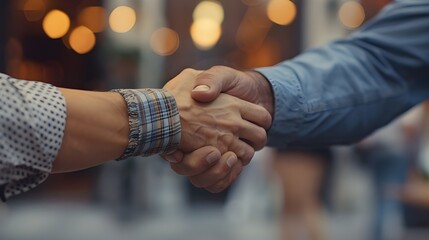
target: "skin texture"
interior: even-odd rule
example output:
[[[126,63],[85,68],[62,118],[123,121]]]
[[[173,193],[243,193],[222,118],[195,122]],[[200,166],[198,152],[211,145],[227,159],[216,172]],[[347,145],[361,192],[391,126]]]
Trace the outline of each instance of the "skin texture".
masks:
[[[165,85],[164,88],[172,93],[175,97],[180,114],[182,127],[182,141],[179,148],[185,152],[191,151],[203,146],[210,145],[217,147],[221,153],[231,150],[235,152],[244,161],[248,162],[253,155],[251,148],[256,149],[260,149],[266,144],[266,132],[264,128],[268,127],[271,122],[270,114],[262,107],[229,95],[221,94],[213,102],[201,103],[196,101],[191,98],[191,92],[194,86],[191,79],[195,79],[200,72],[188,69],[184,71]]]
[[[127,108],[124,100],[120,94],[109,92],[95,92],[65,89],[60,89],[66,100],[67,112],[67,120],[62,145],[56,159],[53,164],[53,173],[75,171],[95,166],[120,157],[124,151],[128,144],[129,129]]]
[[[256,72],[242,72],[227,67],[217,66],[205,71],[187,70],[190,71],[195,71],[194,74],[188,74],[183,76],[194,82],[187,85],[187,90],[192,87],[190,95],[193,99],[201,103],[209,103],[223,96],[224,93],[258,105],[265,109],[269,114],[265,121],[256,123],[266,129],[270,128],[271,122],[271,117],[274,112],[274,102],[273,93],[270,85],[266,79],[260,74]],[[187,173],[198,173],[198,177],[190,178],[191,182],[197,187],[202,187],[212,192],[218,192],[223,190],[229,186],[241,171],[233,172],[234,176],[228,169],[217,166],[222,164],[222,161],[212,164],[207,165],[205,162],[208,155],[214,151],[220,151],[224,149],[207,148],[192,152],[187,152],[182,149],[163,157],[171,162],[175,162],[171,166],[173,170],[180,174]],[[215,189],[208,187],[213,181],[213,175],[222,176],[228,179],[218,184]],[[246,158],[238,158],[243,166],[249,163],[250,159]],[[256,151],[262,147],[255,141],[250,144]],[[246,135],[248,139],[253,139],[251,136],[257,132],[246,132],[251,135]],[[184,82],[187,80],[179,78],[178,81]],[[236,153],[240,149],[231,150]]]
[[[199,74],[195,81],[195,87],[191,95],[194,100],[201,102],[210,102],[216,99],[220,93],[225,93],[239,98],[246,101],[262,106],[273,116],[274,112],[274,99],[272,90],[270,85],[263,75],[257,72],[251,71],[244,72],[223,66],[216,66]],[[197,86],[208,86],[208,90],[200,91]]]
[[[191,95],[195,85],[195,80],[204,72],[187,69],[169,82],[163,87],[174,95],[180,112],[182,128],[182,141],[177,152],[168,156],[164,156],[171,164],[172,169],[179,174],[188,176],[191,182],[197,187],[205,188],[213,193],[221,191],[231,184],[241,171],[243,165],[248,164],[253,156],[255,151],[262,148],[266,142],[266,129],[271,125],[271,114],[263,107],[229,95],[221,94],[214,101],[198,102],[192,99]],[[194,153],[192,149],[198,149]]]
[[[266,128],[271,124],[271,115],[262,107],[229,95],[221,94],[215,101],[202,103],[192,100],[191,93],[195,85],[194,81],[200,72],[188,69],[184,71],[164,87],[174,95],[181,118],[182,134],[180,145],[182,163],[171,162],[171,166],[177,173],[188,176],[190,180],[195,186],[202,187],[214,192],[220,191],[230,184],[241,172],[243,165],[247,164],[253,156],[255,150],[264,147],[266,140]],[[60,89],[66,99],[67,111],[67,118],[64,138],[58,155],[53,165],[53,172],[66,172],[89,168],[120,157],[123,153],[128,144],[129,136],[128,113],[125,101],[120,94],[111,92],[95,92],[65,89]]]

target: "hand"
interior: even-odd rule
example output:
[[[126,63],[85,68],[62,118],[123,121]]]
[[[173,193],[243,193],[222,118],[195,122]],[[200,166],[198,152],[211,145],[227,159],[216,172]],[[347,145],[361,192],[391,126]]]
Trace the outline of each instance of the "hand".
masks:
[[[212,193],[216,193],[222,191],[226,188],[238,177],[242,170],[243,166],[236,156],[233,152],[227,152],[221,156],[220,152],[215,148],[211,146],[206,146],[180,157],[180,159],[184,159],[179,163],[170,163],[171,167],[176,173],[187,176],[193,185],[200,188],[204,188]],[[220,159],[217,161],[210,161],[214,159]]]
[[[212,192],[217,192],[221,191],[230,185],[240,173],[243,165],[247,165],[255,151],[251,149],[245,144],[241,143],[244,148],[230,149],[234,151],[223,154],[219,162],[220,153],[218,149],[211,147],[204,147],[193,152],[185,154],[182,150],[190,150],[180,146],[181,150],[177,151],[170,155],[163,157],[170,161],[172,169],[177,173],[188,176],[190,180],[195,186],[205,188]],[[197,71],[188,69],[183,72],[164,87],[172,92],[177,91],[175,96],[178,103],[179,110],[182,116],[183,111],[180,103],[184,98],[186,102],[194,102],[189,100],[190,92],[196,83],[192,82],[185,84],[186,79],[199,79],[206,72]],[[241,136],[251,143],[254,149],[260,149],[265,145],[266,139],[263,141],[251,141],[258,133],[253,131],[249,131],[245,133],[247,137]],[[260,112],[263,115],[256,114],[263,118],[258,120],[257,116],[251,116],[255,120],[246,119],[255,122],[255,121],[267,129],[271,123],[271,115]],[[220,94],[220,89],[218,92],[215,88],[211,88],[215,94],[209,94],[209,98],[205,98],[205,102],[209,102],[216,99]],[[249,153],[248,157],[241,157],[245,151]],[[234,152],[238,154],[240,161],[236,161],[237,157]],[[225,147],[221,147],[222,153]],[[263,139],[259,136],[259,140]],[[186,137],[186,134],[181,135]],[[194,136],[191,133],[190,137]],[[263,145],[258,144],[263,142]],[[246,110],[245,113],[250,111]],[[253,104],[251,107],[255,107]],[[181,142],[187,142],[186,140]]]
[[[208,145],[215,146],[222,154],[229,150],[234,152],[244,162],[248,162],[253,155],[255,149],[260,149],[266,144],[266,133],[265,128],[268,128],[271,123],[271,115],[264,108],[240,99],[222,93],[215,101],[208,103],[201,103],[194,101],[191,97],[191,91],[194,86],[194,80],[200,72],[195,70],[187,69],[166,84],[164,88],[174,95],[180,115],[182,130],[182,139],[179,148],[184,152],[189,152]]]
[[[182,134],[182,140],[178,148],[185,152],[189,152],[208,145],[215,146],[222,154],[229,150],[237,154],[238,157],[248,162],[253,155],[254,149],[260,149],[266,144],[266,133],[265,129],[271,124],[271,116],[264,108],[248,102],[228,95],[222,94],[214,101],[209,103],[201,103],[194,101],[191,97],[191,91],[194,86],[194,80],[200,72],[195,70],[187,69],[166,84],[164,88],[174,95],[181,118]]]
[[[215,66],[206,71],[201,72],[197,77],[195,81],[195,87],[192,92],[191,95],[194,100],[201,102],[210,102],[217,98],[220,93],[225,93],[262,106],[273,116],[274,110],[274,103],[273,92],[269,83],[260,73],[252,71],[244,72],[227,67],[221,66]]]

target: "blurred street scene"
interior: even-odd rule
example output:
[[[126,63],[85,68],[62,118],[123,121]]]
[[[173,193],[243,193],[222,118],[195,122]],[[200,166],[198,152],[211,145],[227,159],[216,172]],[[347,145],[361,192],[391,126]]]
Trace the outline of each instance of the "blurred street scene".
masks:
[[[424,103],[355,146],[307,149],[276,149],[266,148],[257,153],[235,184],[222,193],[215,194],[193,187],[186,178],[176,175],[161,157],[137,158],[108,164],[80,172],[51,175],[47,181],[37,188],[0,204],[0,240],[115,239],[173,240],[272,240],[429,240],[429,104]],[[49,0],[0,0],[0,71],[16,78],[41,81],[62,87],[104,91],[116,88],[160,88],[169,80],[186,68],[206,69],[216,65],[224,65],[242,70],[273,65],[309,49],[337,39],[345,38],[376,15],[391,0],[121,0],[85,0],[71,1]]]

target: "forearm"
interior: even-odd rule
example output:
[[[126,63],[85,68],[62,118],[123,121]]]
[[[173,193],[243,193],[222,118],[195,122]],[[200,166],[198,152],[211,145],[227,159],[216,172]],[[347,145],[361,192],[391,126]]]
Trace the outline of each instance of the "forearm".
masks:
[[[72,171],[86,168],[101,164],[107,161],[117,159],[124,153],[129,141],[129,128],[127,106],[123,98],[120,94],[111,92],[95,92],[76,90],[60,89],[66,100],[67,112],[67,118],[64,137],[60,150],[56,159],[53,164],[53,172],[59,172]]]
[[[429,3],[425,1],[402,1],[394,4],[352,37],[305,53],[291,60],[270,68],[258,69],[270,82],[274,90],[275,110],[273,125],[269,133],[269,144],[276,146],[285,144],[308,145],[340,144],[354,142],[387,123],[397,116],[429,96],[427,78],[429,71]]]
[[[44,181],[51,172],[60,172],[73,171],[98,165],[110,160],[120,160],[135,156],[147,156],[160,153],[167,153],[176,149],[180,142],[181,132],[180,118],[174,97],[169,93],[161,89],[122,89],[111,92],[94,92],[64,89],[60,89],[45,83],[13,79],[0,73],[0,199],[5,199],[33,188]]]

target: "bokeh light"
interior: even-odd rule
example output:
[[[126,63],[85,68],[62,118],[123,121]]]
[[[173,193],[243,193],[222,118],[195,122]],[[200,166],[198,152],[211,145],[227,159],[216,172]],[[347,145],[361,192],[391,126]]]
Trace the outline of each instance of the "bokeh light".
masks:
[[[270,20],[275,23],[281,25],[287,25],[291,23],[296,17],[297,11],[296,6],[292,1],[288,0],[270,0],[267,7],[267,14]]]
[[[80,54],[84,54],[89,52],[90,51],[94,48],[96,42],[96,38],[94,33],[88,28],[84,26],[78,26],[71,32],[69,40],[70,46],[73,50]]]
[[[178,49],[179,45],[179,37],[177,32],[171,29],[167,28],[160,28],[153,33],[151,37],[150,43],[153,51],[158,54],[162,56],[165,56],[173,54]]]
[[[68,31],[70,27],[70,20],[67,14],[59,10],[55,9],[51,11],[44,17],[43,22],[43,28],[48,37],[52,38],[53,39],[57,39],[63,37]]]
[[[213,1],[203,1],[198,4],[194,10],[193,15],[194,22],[195,21],[202,19],[210,19],[220,24],[223,22],[224,16],[224,10],[222,6],[219,2]]]
[[[207,50],[212,48],[219,40],[222,34],[222,29],[221,25],[224,19],[224,10],[222,6],[219,2],[215,1],[201,1],[196,7],[193,12],[193,17],[194,21],[191,26],[190,30],[192,39],[197,47],[202,50]]]
[[[38,21],[42,19],[45,13],[46,9],[46,5],[45,0],[27,0],[24,5],[24,9],[23,7],[25,17],[28,21],[33,22]]]
[[[352,29],[359,28],[357,27],[361,26],[365,19],[365,11],[363,7],[359,2],[354,1],[350,1],[345,3],[340,7],[338,14],[339,19],[342,24],[346,27]]]
[[[109,24],[111,28],[114,32],[123,33],[130,31],[132,29],[136,22],[136,12],[131,7],[125,6],[119,6],[112,11],[109,17]]]
[[[81,25],[88,27],[90,30],[96,33],[101,32],[105,29],[105,9],[102,7],[96,6],[92,6],[84,9],[79,13],[78,18],[78,24]]]
[[[217,22],[211,19],[199,19],[195,21],[194,21],[192,25],[190,30],[192,39],[197,47],[202,50],[208,50],[210,49],[217,43],[221,36],[222,32],[221,25]]]

